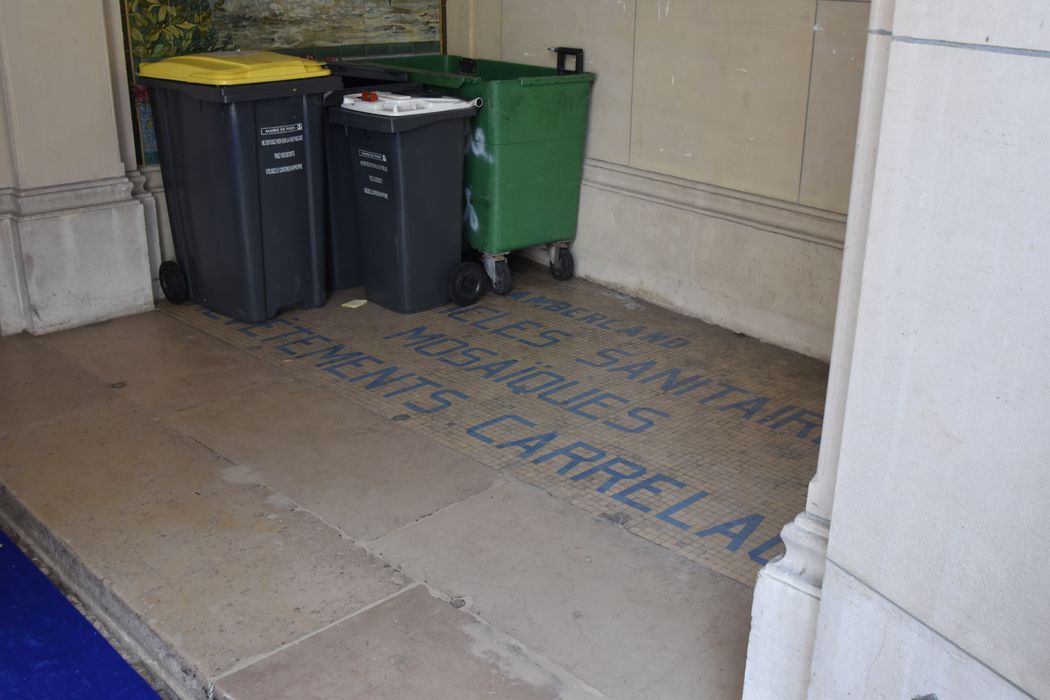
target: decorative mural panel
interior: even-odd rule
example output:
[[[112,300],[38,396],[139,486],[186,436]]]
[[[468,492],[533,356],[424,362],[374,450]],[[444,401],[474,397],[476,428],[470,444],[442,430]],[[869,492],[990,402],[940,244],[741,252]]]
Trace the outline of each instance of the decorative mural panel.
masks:
[[[228,49],[267,49],[314,56],[321,60],[396,53],[435,52],[440,49],[442,0],[123,0],[129,83],[136,122],[139,157],[142,164],[157,164],[158,156],[151,109],[146,89],[136,85],[140,62],[186,54]]]
[[[215,28],[231,36],[234,42],[244,48],[271,49],[346,46],[367,44],[433,42],[440,39],[440,0],[226,0],[221,8],[216,8],[214,15]]]

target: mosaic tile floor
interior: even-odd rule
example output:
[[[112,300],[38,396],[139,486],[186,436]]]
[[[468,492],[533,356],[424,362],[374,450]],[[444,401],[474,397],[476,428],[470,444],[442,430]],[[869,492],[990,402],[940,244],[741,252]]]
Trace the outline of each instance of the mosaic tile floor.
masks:
[[[823,363],[639,301],[583,281],[555,282],[543,269],[529,265],[515,271],[516,290],[504,298],[491,294],[469,309],[451,306],[405,316],[369,303],[355,310],[340,306],[362,292],[338,292],[324,308],[289,312],[267,324],[241,324],[193,305],[161,307],[168,313],[305,381],[316,382],[381,415],[396,420],[472,458],[533,485],[749,586],[761,565],[784,550],[778,532],[804,507],[805,488],[816,466],[827,369]]]

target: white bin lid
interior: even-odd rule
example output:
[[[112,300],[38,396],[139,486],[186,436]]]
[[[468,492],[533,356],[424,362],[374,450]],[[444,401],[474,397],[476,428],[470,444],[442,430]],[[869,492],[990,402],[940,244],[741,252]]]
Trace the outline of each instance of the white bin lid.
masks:
[[[476,102],[447,97],[421,97],[404,95],[387,92],[368,92],[346,95],[343,100],[342,109],[381,116],[394,117],[457,110],[474,106]],[[362,95],[375,95],[375,99],[363,99]]]

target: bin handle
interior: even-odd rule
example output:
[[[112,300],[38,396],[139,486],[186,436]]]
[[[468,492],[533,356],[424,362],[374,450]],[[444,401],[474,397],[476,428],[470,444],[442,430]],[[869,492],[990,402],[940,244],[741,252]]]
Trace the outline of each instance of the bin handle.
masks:
[[[555,47],[548,50],[554,51],[557,56],[557,70],[559,75],[564,75],[574,73],[580,73],[584,71],[584,51],[582,48],[560,47]],[[566,68],[567,58],[572,55],[575,59],[573,71]]]
[[[589,83],[594,81],[594,74],[570,72],[564,75],[550,76],[539,76],[525,77],[518,79],[521,86],[541,86],[557,84]]]
[[[422,82],[443,88],[452,89],[458,89],[468,82],[477,81],[477,78],[462,74],[454,74],[426,69],[411,69],[405,73],[410,78],[414,77],[414,82]],[[362,65],[375,68],[386,69],[390,68],[380,63],[370,63]]]

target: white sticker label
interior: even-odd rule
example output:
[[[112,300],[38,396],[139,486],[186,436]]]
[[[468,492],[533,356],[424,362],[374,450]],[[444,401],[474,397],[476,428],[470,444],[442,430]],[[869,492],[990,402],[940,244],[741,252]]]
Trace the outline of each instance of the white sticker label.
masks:
[[[273,175],[303,170],[303,163],[295,163],[297,164],[267,168],[265,170],[265,175]]]
[[[360,160],[359,162],[361,166],[377,170],[384,172],[388,172],[388,166],[375,163],[365,160]]]
[[[384,154],[370,151],[362,149],[359,149],[358,152],[361,157],[376,161],[387,162],[387,156]]]
[[[389,199],[388,193],[373,189],[369,188],[363,188],[363,192],[368,195],[384,199]]]
[[[263,139],[261,142],[261,146],[271,146],[282,145],[292,143],[302,142],[304,138],[303,135],[297,135],[295,136],[267,139]]]
[[[293,123],[295,124],[290,124],[267,127],[262,127],[259,133],[263,136],[274,136],[303,131],[303,123]]]

